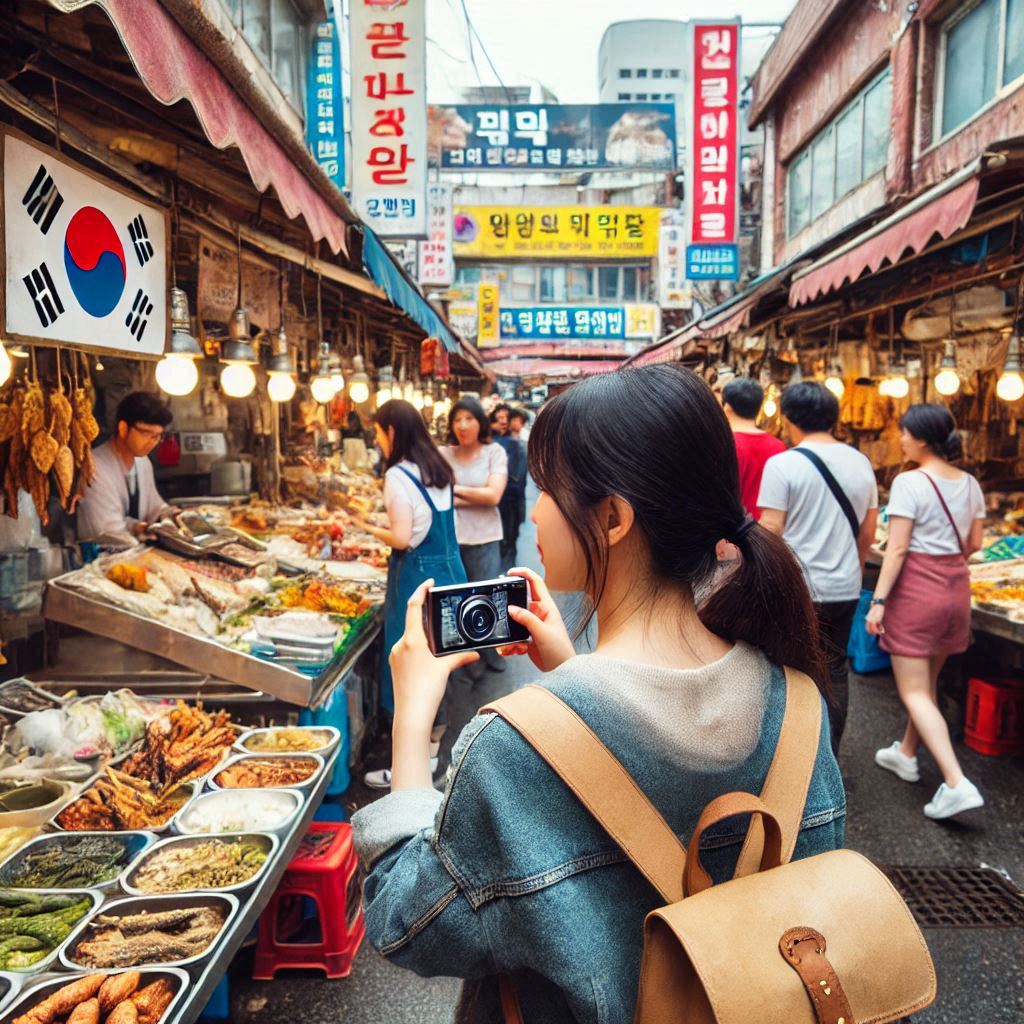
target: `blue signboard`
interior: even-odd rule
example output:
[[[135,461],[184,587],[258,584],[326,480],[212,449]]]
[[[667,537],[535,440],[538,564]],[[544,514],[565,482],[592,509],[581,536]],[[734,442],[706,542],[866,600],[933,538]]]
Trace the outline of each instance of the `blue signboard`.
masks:
[[[691,280],[739,280],[739,267],[738,244],[726,244],[716,245],[700,244],[687,246],[686,255],[686,277]]]
[[[671,171],[676,165],[676,121],[674,103],[640,103],[583,105],[535,104],[430,106],[428,113],[428,134],[431,160],[444,168],[534,169],[559,169],[640,168]]]
[[[341,51],[337,28],[332,20],[317,23],[311,37],[311,51],[307,64],[306,101],[306,133],[307,145],[320,167],[340,190],[345,187],[345,146]]]

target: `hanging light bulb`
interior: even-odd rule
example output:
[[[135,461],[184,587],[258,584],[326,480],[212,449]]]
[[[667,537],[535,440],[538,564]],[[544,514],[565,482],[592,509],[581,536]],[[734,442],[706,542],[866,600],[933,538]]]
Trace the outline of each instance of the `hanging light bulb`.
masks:
[[[283,322],[273,342],[273,353],[268,364],[268,394],[272,401],[279,403],[290,401],[296,392],[295,371],[288,344]]]
[[[996,390],[998,398],[1007,402],[1015,402],[1024,397],[1024,379],[1021,374],[1020,351],[1020,339],[1018,334],[1015,330],[1010,338],[1007,356],[1003,372],[998,381]]]
[[[335,396],[345,389],[345,382],[343,366],[340,355],[336,353],[332,353],[329,360],[330,370],[330,382]]]
[[[375,395],[375,405],[379,409],[382,405],[391,400],[392,394],[391,389],[389,385],[385,384],[379,387]]]
[[[2,343],[0,343],[0,385],[4,384],[9,379],[12,368],[11,359]]]
[[[249,396],[254,390],[256,383],[255,374],[251,366],[245,363],[229,363],[221,370],[220,381],[221,388],[226,395],[233,398],[243,398]]]
[[[349,381],[349,396],[352,402],[357,405],[364,403],[369,400],[369,393],[370,379],[365,369],[364,360],[362,354],[356,354],[353,359],[353,372]]]
[[[939,370],[934,379],[934,387],[939,394],[947,397],[955,394],[961,389],[961,379],[957,370],[957,366],[955,350],[955,341],[951,338],[944,342],[944,351]]]
[[[170,295],[171,336],[168,350],[156,368],[156,382],[165,393],[175,396],[183,396],[191,393],[198,382],[199,374],[195,363],[203,354],[198,342],[192,334],[187,297],[183,289],[173,286]]]
[[[841,367],[836,362],[824,381],[824,385],[837,399],[841,399],[845,392],[845,384],[842,375]]]
[[[423,410],[425,403],[424,395],[421,389],[416,389],[413,394],[412,401],[413,406],[419,411]]]
[[[229,340],[221,346],[221,360],[224,364],[220,376],[221,388],[228,397],[243,398],[251,394],[255,387],[256,379],[252,366],[258,363],[258,357],[252,345],[249,318],[242,301],[242,269],[240,235],[239,229],[237,244],[237,270],[238,276],[237,305],[228,324]]]
[[[30,354],[28,350],[22,345],[18,344],[8,349],[8,355],[13,359],[28,359]]]
[[[762,408],[762,415],[769,419],[775,416],[778,411],[778,405],[776,397],[777,392],[774,385],[770,385],[767,392],[767,396]]]
[[[102,372],[106,369],[102,362],[101,357],[97,356],[96,361],[94,365],[94,372]]]
[[[330,358],[329,346],[326,341],[321,341],[319,349],[318,371],[310,383],[311,392],[315,400],[322,404],[327,404],[333,399],[336,393],[331,377],[329,362]]]
[[[892,364],[888,381],[887,396],[899,400],[906,397],[909,393],[910,388],[907,373],[906,366],[902,364]]]

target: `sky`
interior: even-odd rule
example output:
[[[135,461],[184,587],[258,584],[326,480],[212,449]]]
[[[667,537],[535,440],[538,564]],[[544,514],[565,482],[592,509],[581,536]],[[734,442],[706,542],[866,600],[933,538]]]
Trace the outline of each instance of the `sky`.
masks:
[[[740,16],[747,22],[783,22],[796,0],[723,0],[720,6],[705,0],[514,0],[463,0],[471,21],[505,86],[543,83],[564,103],[596,102],[598,97],[597,62],[600,39],[608,25],[621,20],[655,18],[678,19]],[[462,87],[499,84],[478,42],[473,38],[477,70],[470,60],[467,29],[462,0],[427,0],[427,31],[428,97],[431,102],[449,102],[459,99]]]

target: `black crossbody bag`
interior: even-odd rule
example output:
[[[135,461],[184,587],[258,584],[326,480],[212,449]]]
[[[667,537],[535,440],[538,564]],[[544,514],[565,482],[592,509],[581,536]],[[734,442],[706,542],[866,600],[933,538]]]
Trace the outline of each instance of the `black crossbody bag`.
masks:
[[[850,526],[855,542],[859,542],[859,523],[852,505],[835,478],[823,460],[815,453],[805,448],[795,446],[793,450],[805,456],[814,466],[820,474],[839,505]]]

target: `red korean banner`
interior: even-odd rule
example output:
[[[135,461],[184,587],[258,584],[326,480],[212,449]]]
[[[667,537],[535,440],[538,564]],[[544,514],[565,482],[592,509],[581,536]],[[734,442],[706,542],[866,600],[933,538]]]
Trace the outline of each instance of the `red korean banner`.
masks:
[[[382,238],[421,238],[427,234],[427,166],[425,44],[425,0],[351,0],[350,18],[352,155],[352,199],[359,216]]]
[[[739,175],[739,65],[740,25],[738,20],[724,23],[693,23],[692,136],[690,144],[688,194],[690,232],[687,259],[687,276],[691,278],[732,278],[738,274],[736,255],[738,237]]]

